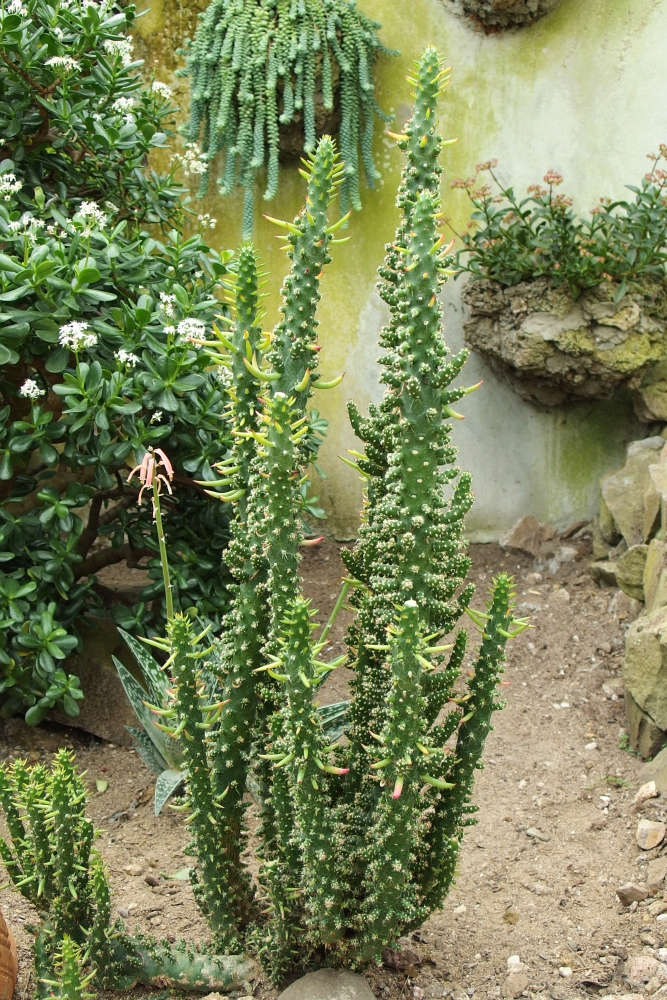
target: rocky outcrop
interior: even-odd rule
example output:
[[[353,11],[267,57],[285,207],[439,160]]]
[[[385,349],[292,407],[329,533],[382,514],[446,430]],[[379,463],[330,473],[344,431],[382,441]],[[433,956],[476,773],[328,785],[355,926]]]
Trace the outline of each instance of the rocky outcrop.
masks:
[[[601,480],[601,512],[593,533],[594,555],[596,559],[588,570],[600,586],[617,585],[640,611],[628,629],[623,669],[627,730],[633,749],[643,757],[653,756],[667,741],[667,444],[662,436],[653,436],[628,445],[625,465]]]
[[[645,394],[647,402],[638,405],[641,412],[650,413],[649,402],[656,407],[658,398],[667,404],[667,364],[661,382],[649,382],[656,363],[667,361],[667,282],[646,282],[641,291],[628,292],[617,304],[606,284],[587,290],[575,302],[562,287],[553,288],[546,277],[509,287],[485,279],[469,281],[462,294],[469,314],[464,326],[467,344],[483,356],[494,370],[506,377],[523,398],[543,405],[552,406],[575,400],[608,398],[620,387],[629,387]]]

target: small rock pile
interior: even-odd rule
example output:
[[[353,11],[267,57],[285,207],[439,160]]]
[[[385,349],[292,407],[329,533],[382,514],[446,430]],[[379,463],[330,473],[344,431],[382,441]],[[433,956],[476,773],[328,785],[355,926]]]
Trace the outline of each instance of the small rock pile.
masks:
[[[623,670],[628,728],[631,745],[643,757],[653,756],[667,740],[667,443],[660,435],[630,443],[623,468],[604,477],[601,482],[601,512],[593,528],[593,552],[596,559],[590,567],[591,576],[601,585],[618,586],[634,602],[633,621],[628,630]]]

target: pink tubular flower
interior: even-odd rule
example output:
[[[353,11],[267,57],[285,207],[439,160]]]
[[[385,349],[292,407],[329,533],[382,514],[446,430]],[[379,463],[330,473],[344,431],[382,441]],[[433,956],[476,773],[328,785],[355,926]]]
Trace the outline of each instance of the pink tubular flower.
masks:
[[[159,494],[163,484],[167,487],[168,493],[172,494],[170,482],[173,478],[174,473],[173,468],[168,458],[162,449],[149,447],[145,453],[141,464],[134,467],[128,477],[128,484],[137,472],[142,483],[137,502],[142,503],[142,496],[145,489],[152,489],[155,484]],[[164,473],[159,471],[160,467],[164,468]]]

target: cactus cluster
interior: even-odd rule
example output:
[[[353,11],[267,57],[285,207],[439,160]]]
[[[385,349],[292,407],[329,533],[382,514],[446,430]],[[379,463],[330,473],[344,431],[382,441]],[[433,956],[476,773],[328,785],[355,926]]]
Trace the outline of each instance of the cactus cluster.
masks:
[[[83,777],[77,772],[72,754],[64,750],[57,752],[51,770],[39,765],[28,767],[22,760],[0,768],[0,804],[9,834],[8,839],[0,838],[0,861],[9,875],[10,882],[34,907],[42,922],[36,932],[34,952],[38,999],[81,1000],[92,995],[86,988],[128,989],[137,984],[170,986],[207,992],[240,987],[253,973],[253,963],[239,956],[219,956],[193,951],[183,942],[174,947],[140,935],[128,936],[121,921],[111,922],[110,888],[104,863],[93,844],[97,831],[85,813],[87,793]]]
[[[217,183],[222,194],[228,194],[237,182],[244,186],[243,236],[248,239],[252,233],[255,175],[266,162],[268,172],[264,200],[271,200],[277,191],[281,145],[281,127],[297,121],[303,129],[302,151],[313,153],[318,129],[316,105],[331,113],[336,99],[340,107],[340,144],[345,167],[342,203],[360,209],[359,181],[362,164],[370,188],[379,176],[371,151],[376,118],[389,121],[374,97],[373,65],[379,52],[393,54],[381,44],[376,34],[380,25],[358,10],[353,0],[280,0],[271,4],[253,0],[213,0],[200,17],[199,29],[186,50],[187,62],[182,74],[192,77],[190,119],[183,132],[190,143],[200,140],[208,167],[202,178],[201,195],[207,190],[211,160],[223,150],[226,162]]]
[[[147,640],[164,652],[166,685],[153,685],[144,707],[153,714],[155,731],[180,742],[187,797],[177,805],[191,834],[194,894],[209,922],[215,951],[254,950],[276,982],[288,971],[324,962],[358,967],[377,960],[385,947],[415,928],[440,904],[452,883],[464,830],[474,819],[473,780],[491,724],[506,642],[528,626],[514,616],[510,579],[502,573],[494,582],[486,610],[473,609],[462,522],[473,501],[469,476],[458,471],[450,434],[453,404],[472,390],[453,385],[466,360],[465,351],[450,358],[443,340],[439,291],[452,262],[440,232],[437,101],[449,77],[431,48],[416,66],[414,114],[397,140],[407,157],[398,199],[402,219],[380,270],[380,291],[390,308],[390,320],[381,334],[384,399],[364,417],[350,404],[350,420],[365,450],[352,454],[366,487],[360,542],[344,556],[348,572],[335,611],[348,598],[356,611],[343,657],[322,659],[331,620],[319,634],[298,574],[309,466],[315,446],[307,407],[314,389],[336,386],[319,375],[316,313],[320,279],[337,226],[326,215],[342,175],[332,140],[324,136],[307,162],[307,205],[293,223],[282,223],[291,267],[283,287],[282,319],[272,334],[262,330],[259,261],[251,244],[241,247],[232,294],[233,318],[201,346],[227,373],[228,414],[234,445],[216,466],[222,478],[203,483],[211,496],[233,509],[227,562],[234,579],[232,609],[217,639],[195,622],[195,612],[170,611],[165,639]],[[107,877],[92,848],[93,828],[83,813],[84,790],[65,753],[49,779],[43,770],[0,772],[0,796],[15,847],[0,847],[12,879],[46,914],[41,941],[43,979],[59,983],[62,996],[82,996],[88,971],[82,957],[99,968],[96,984],[162,981],[189,988],[238,982],[249,968],[241,957],[213,958],[127,936],[120,925],[110,928]],[[326,676],[344,662],[354,672],[344,743],[332,734],[316,695]],[[250,787],[260,812],[257,880],[240,860],[247,845],[245,792]],[[456,625],[465,612],[482,634],[467,677],[462,675],[468,633]]]
[[[236,580],[233,611],[211,653],[190,644],[190,693],[175,696],[173,732],[190,731],[189,754],[201,754],[201,770],[188,785],[201,897],[219,945],[235,946],[245,938],[277,981],[287,970],[324,959],[357,966],[377,959],[385,946],[422,922],[441,903],[452,882],[463,829],[472,821],[471,786],[489,727],[506,641],[527,626],[513,617],[509,578],[496,579],[486,612],[472,610],[462,522],[473,501],[469,475],[459,473],[450,436],[453,404],[473,389],[453,386],[466,360],[465,351],[451,358],[443,341],[438,293],[452,263],[440,227],[437,101],[450,77],[431,48],[416,66],[414,114],[397,141],[407,156],[398,199],[402,219],[380,270],[380,293],[390,306],[390,321],[381,334],[384,398],[364,419],[352,403],[349,418],[365,448],[352,463],[367,483],[360,542],[344,558],[349,572],[339,607],[350,587],[357,614],[349,631],[347,654],[329,663],[321,659],[327,631],[317,636],[299,578],[301,482],[307,475],[307,400],[313,388],[329,386],[319,378],[316,313],[319,280],[333,232],[326,215],[340,173],[330,139],[323,138],[309,161],[307,203],[294,223],[282,223],[292,267],[283,287],[282,320],[272,334],[261,333],[258,260],[249,244],[240,250],[233,323],[206,349],[230,370],[229,405],[236,445],[218,467],[226,476],[208,489],[236,507],[227,559]],[[345,746],[328,735],[315,695],[327,674],[344,661],[354,672]],[[241,873],[245,788],[249,777],[259,793],[262,820],[259,877],[254,889]],[[196,701],[195,655],[223,680],[221,718],[210,725]],[[467,684],[460,681],[468,633],[455,625],[466,610],[483,635]],[[223,934],[209,893],[227,907]],[[181,653],[171,636],[174,674]],[[208,743],[208,776],[203,762]]]

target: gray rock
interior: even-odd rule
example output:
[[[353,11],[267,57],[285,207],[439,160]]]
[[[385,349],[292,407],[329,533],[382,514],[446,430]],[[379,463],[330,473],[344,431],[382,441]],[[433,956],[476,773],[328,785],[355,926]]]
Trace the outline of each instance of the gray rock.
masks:
[[[542,842],[546,842],[550,841],[551,837],[547,834],[534,827],[531,827],[526,830],[526,835],[532,839],[541,841]]]
[[[637,544],[629,548],[618,560],[616,567],[616,575],[617,585],[630,597],[640,601],[644,601],[644,573],[649,547],[644,544]]]
[[[648,851],[659,845],[664,839],[667,828],[664,823],[652,821],[647,819],[640,819],[636,831],[636,844],[643,850]]]
[[[667,606],[667,542],[656,538],[651,540],[648,549],[643,578],[644,597],[647,611],[651,613],[661,607]]]
[[[601,488],[602,497],[617,529],[627,542],[628,547],[647,542],[654,527],[656,517],[659,511],[659,500],[656,505],[655,491],[648,468],[655,463],[665,443],[661,437],[656,436],[630,443],[627,448],[626,462],[622,469],[608,475],[602,479]],[[650,508],[647,512],[647,500]]]
[[[86,624],[79,626],[83,642],[83,653],[68,656],[65,665],[67,672],[78,676],[85,696],[79,704],[81,711],[78,717],[70,718],[58,711],[51,712],[48,717],[59,723],[81,729],[107,741],[120,745],[133,746],[133,741],[125,726],[138,726],[137,718],[125,693],[112,660],[113,654],[131,669],[131,658],[113,622],[101,618],[95,625]]]
[[[667,421],[667,361],[658,363],[648,371],[634,397],[634,406],[636,414],[642,422],[651,423],[660,420]]]
[[[649,861],[647,868],[647,887],[650,893],[657,891],[663,886],[665,877],[667,874],[667,857],[663,856]]]
[[[655,781],[657,791],[662,798],[667,798],[667,747],[659,751],[654,759],[644,764],[639,773],[639,780],[646,782],[651,780]]]
[[[540,523],[535,517],[529,515],[520,519],[500,537],[499,544],[505,550],[535,557],[541,554],[545,543],[552,542],[557,536],[557,530],[551,526]]]
[[[589,573],[593,580],[600,586],[617,587],[617,563],[607,560],[599,560],[590,564],[589,569]]]
[[[502,986],[502,995],[505,1000],[514,1000],[522,994],[529,987],[529,979],[526,973],[521,971],[517,972],[511,971]]]
[[[667,731],[667,608],[659,608],[650,615],[642,614],[629,627],[626,638],[626,647],[623,669],[626,693],[630,693],[641,710],[646,713],[659,729]]]
[[[346,970],[320,969],[301,978],[293,983],[279,995],[278,1000],[376,1000],[366,979],[361,976]]]
[[[629,691],[625,689],[625,708],[627,731],[631,747],[642,759],[649,759],[659,752],[667,741],[667,732],[659,728],[651,717],[641,709]]]
[[[627,883],[616,890],[617,897],[624,907],[628,906],[634,902],[640,902],[647,898],[649,894],[646,889],[633,883]]]

